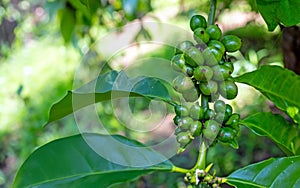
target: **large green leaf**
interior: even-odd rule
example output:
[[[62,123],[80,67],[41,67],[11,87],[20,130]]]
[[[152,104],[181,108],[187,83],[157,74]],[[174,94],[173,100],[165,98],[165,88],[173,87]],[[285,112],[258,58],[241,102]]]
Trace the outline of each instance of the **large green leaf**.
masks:
[[[171,171],[173,168],[173,164],[161,155],[146,147],[136,141],[130,140],[122,136],[115,135],[115,136],[86,133],[82,135],[77,135],[52,141],[33,152],[20,168],[13,183],[13,188],[26,188],[31,187],[46,188],[89,187],[105,187],[117,183],[131,180],[134,178],[156,171]],[[95,152],[109,150],[113,147],[110,137],[125,145],[134,147],[136,152],[130,151],[124,151],[121,146],[114,152],[108,152],[110,158],[118,157],[123,159],[127,165],[120,165],[112,162],[104,158]],[[138,167],[131,166],[138,162],[141,164],[150,164]],[[152,164],[153,159],[163,161],[158,164]],[[86,143],[87,139],[89,144],[94,145],[93,149]]]
[[[266,136],[273,140],[274,142],[278,144],[283,151],[290,155],[295,155],[300,154],[300,143],[299,130],[294,126],[288,122],[280,115],[275,115],[269,112],[265,112],[263,113],[259,113],[249,116],[241,121],[241,124],[245,125],[255,133],[260,136]]]
[[[158,99],[166,102],[172,104],[174,104],[169,94],[169,86],[165,86],[167,83],[157,78],[147,77],[128,78],[124,72],[119,73],[115,71],[111,71],[100,76],[96,79],[78,89],[74,91],[69,91],[66,96],[52,106],[50,110],[49,117],[48,121],[46,125],[50,123],[66,116],[82,108],[95,103],[107,100],[124,97],[134,97],[139,96],[146,97],[152,99]]]
[[[300,90],[300,76],[289,70],[278,66],[262,66],[261,68],[252,72],[247,73],[236,78],[236,82],[244,83],[256,88],[258,90],[273,102],[280,109],[288,113],[295,121],[299,119],[300,113],[300,94],[299,96]]]
[[[298,0],[256,0],[257,6],[262,16],[267,24],[270,31],[274,30],[278,24],[281,24],[288,27],[288,26],[292,26],[297,24],[300,23],[300,13],[299,9],[300,5],[300,1]]]
[[[72,37],[76,22],[76,19],[75,12],[72,8],[68,7],[64,7],[66,8],[60,10],[60,18],[61,16],[60,23],[60,30],[64,40],[66,43],[70,42],[70,41]]]
[[[235,186],[239,188],[256,188],[254,187],[261,188],[296,188],[300,187],[300,156],[295,156],[293,157],[288,157],[275,159],[273,158],[254,164],[245,167],[234,172],[228,176],[228,183]]]

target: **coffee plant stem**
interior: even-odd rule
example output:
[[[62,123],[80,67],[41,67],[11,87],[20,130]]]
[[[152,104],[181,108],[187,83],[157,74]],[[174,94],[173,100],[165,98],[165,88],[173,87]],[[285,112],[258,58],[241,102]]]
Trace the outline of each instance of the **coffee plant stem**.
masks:
[[[185,174],[189,172],[190,172],[190,170],[182,168],[175,166],[174,166],[172,170],[172,172],[176,172]]]
[[[217,0],[210,0],[210,8],[208,16],[208,25],[213,25],[215,21],[216,4]]]
[[[193,169],[204,169],[206,165],[206,161],[207,149],[208,148],[205,141],[201,139],[200,142],[201,143],[199,149],[198,158],[196,163]]]

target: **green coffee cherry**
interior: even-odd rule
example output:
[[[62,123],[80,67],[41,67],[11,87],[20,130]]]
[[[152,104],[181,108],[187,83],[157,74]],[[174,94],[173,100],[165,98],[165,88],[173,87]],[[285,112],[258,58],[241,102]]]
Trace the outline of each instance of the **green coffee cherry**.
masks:
[[[232,62],[224,62],[224,64],[223,65],[229,69],[229,74],[230,74],[234,71],[234,67]]]
[[[194,74],[194,78],[199,81],[206,81],[211,79],[213,75],[213,70],[208,66],[200,66],[196,68],[195,67]]]
[[[205,63],[205,65],[212,66],[217,65],[218,63],[217,59],[215,57],[212,52],[211,52],[209,48],[206,48],[202,53],[204,57]]]
[[[202,54],[196,47],[192,46],[191,47],[187,49],[185,57],[186,60],[185,63],[193,67],[195,67],[199,65],[203,65],[204,63],[204,58]]]
[[[208,102],[214,102],[219,99],[219,95],[220,96],[218,92],[216,93],[210,93],[212,94],[208,96]]]
[[[207,120],[204,125],[204,129],[202,130],[203,134],[203,135],[207,140],[211,140],[211,141],[215,139],[217,136],[221,127],[221,126],[222,125],[217,122],[213,120]]]
[[[210,50],[211,54],[213,54],[213,55],[215,58],[217,62],[221,61],[221,60],[223,56],[223,55],[222,51],[214,47],[210,46],[206,47]]]
[[[193,89],[185,90],[182,94],[182,95],[186,102],[192,102],[196,101],[199,97],[198,90],[195,88],[191,88]]]
[[[177,136],[176,138],[178,143],[179,143],[181,147],[186,147],[191,141],[191,140],[190,136],[188,132],[180,132]]]
[[[194,121],[190,126],[189,132],[190,132],[193,137],[196,137],[200,135],[202,130],[202,123],[198,121]]]
[[[205,28],[207,27],[207,23],[205,18],[203,16],[199,15],[194,15],[190,20],[190,27],[193,32],[195,29],[200,27]]]
[[[219,84],[219,91],[222,97],[223,97],[230,100],[235,98],[236,97],[238,93],[238,89],[235,83],[231,81],[227,80]]]
[[[189,117],[185,117],[181,119],[181,122],[180,120],[178,126],[180,126],[182,130],[189,130],[190,126],[193,122],[193,119]]]
[[[220,112],[216,113],[216,115],[214,116],[214,120],[222,124],[224,122],[228,120],[228,117],[226,113],[222,112]]]
[[[175,90],[181,93],[185,91],[190,90],[194,88],[194,84],[190,78],[180,75],[176,77],[173,81],[173,86]]]
[[[188,77],[192,77],[193,75],[194,69],[193,68],[189,66],[185,66],[184,70],[185,68],[185,72]]]
[[[235,127],[239,125],[240,115],[236,113],[235,113],[231,115],[228,120],[225,124],[225,125]]]
[[[220,51],[223,55],[225,51],[225,47],[224,46],[220,41],[216,40],[211,40],[208,42],[208,46],[215,48],[219,50],[220,50]]]
[[[210,37],[209,35],[204,28],[198,28],[194,30],[194,39],[196,42],[201,44],[202,43],[207,43],[209,41]]]
[[[228,104],[226,104],[226,106],[225,113],[226,113],[228,117],[232,115],[233,110],[231,106]]]
[[[230,69],[227,67],[223,65],[214,65],[216,66],[212,67],[213,71],[213,79],[217,81],[223,81],[225,80],[229,77],[230,73]]]
[[[208,34],[209,34],[211,39],[215,40],[219,40],[220,39],[222,35],[222,31],[221,30],[218,26],[219,25],[211,25],[207,27],[206,30]]]
[[[218,140],[220,140],[222,142],[226,143],[234,139],[235,135],[234,130],[229,127],[222,127],[220,131],[218,136]]]
[[[175,131],[174,132],[175,135],[177,135],[181,132],[183,131],[180,127],[176,127]]]
[[[175,55],[182,53],[184,53],[188,50],[187,49],[194,45],[192,42],[188,41],[184,41],[180,43],[176,46],[175,51]]]
[[[192,119],[197,120],[202,120],[204,116],[204,109],[198,104],[196,103],[192,105],[189,110],[189,115]]]
[[[176,115],[180,117],[187,117],[189,115],[189,111],[187,107],[180,105],[176,105],[174,108]]]
[[[224,101],[220,100],[219,100],[215,102],[214,105],[214,109],[218,114],[218,112],[223,113],[225,113],[226,107],[226,105]]]
[[[182,54],[178,54],[174,56],[171,60],[171,65],[174,70],[180,72],[185,68],[185,62],[184,55]]]
[[[218,86],[217,82],[210,80],[209,81],[200,83],[199,87],[202,94],[203,93],[205,95],[211,95],[212,93],[216,93],[218,90]]]
[[[227,79],[228,81],[235,82],[235,79],[231,76],[230,75]]]
[[[181,120],[181,117],[177,115],[173,118],[173,121],[176,126],[177,125],[178,125]]]
[[[226,51],[229,52],[234,52],[240,49],[242,44],[241,39],[238,37],[234,35],[226,35],[228,36],[224,36],[221,42],[222,42],[225,47]]]
[[[214,110],[210,109],[207,109],[204,114],[204,119],[206,120],[213,119],[214,118],[216,114]]]

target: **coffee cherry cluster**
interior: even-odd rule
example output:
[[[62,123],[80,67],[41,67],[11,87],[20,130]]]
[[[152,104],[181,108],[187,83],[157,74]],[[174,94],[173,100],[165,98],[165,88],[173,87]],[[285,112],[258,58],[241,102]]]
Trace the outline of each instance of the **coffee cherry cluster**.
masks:
[[[200,15],[194,15],[190,21],[190,27],[194,34],[194,39],[198,43],[194,45],[191,41],[183,41],[176,47],[175,54],[171,61],[172,67],[177,71],[185,73],[179,76],[174,79],[173,84],[174,89],[180,93],[187,102],[193,102],[197,100],[201,94],[209,97],[211,102],[212,102],[219,98],[219,95],[229,100],[233,99],[237,96],[238,90],[233,78],[231,76],[234,69],[233,63],[228,58],[226,52],[234,52],[240,49],[241,45],[241,39],[233,35],[227,35],[222,37],[222,33],[218,25],[213,25],[207,26],[207,23],[204,17]]]
[[[232,112],[232,107],[228,104],[221,100],[217,100],[214,104],[214,108],[213,109],[201,107],[198,102],[194,103],[191,107],[189,107],[182,105],[178,105],[174,106],[176,115],[173,119],[176,126],[175,133],[177,141],[180,145],[181,150],[180,148],[179,152],[183,151],[188,144],[196,137],[203,135],[203,139],[204,138],[211,143],[215,142],[220,141],[224,143],[232,143],[236,137],[239,131],[239,122],[240,118],[239,114]]]
[[[238,89],[231,75],[234,69],[233,64],[227,56],[227,52],[234,52],[240,49],[241,45],[241,40],[237,36],[231,35],[227,35],[222,37],[222,33],[218,25],[212,25],[208,26],[205,18],[200,15],[194,15],[190,21],[190,27],[194,34],[195,45],[192,41],[184,41],[178,44],[175,50],[175,54],[171,61],[173,69],[184,74],[180,75],[173,80],[173,86],[176,91],[181,93],[186,102],[195,102],[190,108],[184,105],[175,105],[175,111],[176,115],[174,118],[174,122],[177,126],[175,130],[175,134],[180,145],[179,153],[183,151],[188,144],[196,137],[201,135],[207,140],[213,143],[220,141],[224,143],[233,143],[239,130],[239,115],[232,112],[232,107],[221,100],[218,100],[220,95],[229,100],[234,99],[237,95]],[[198,102],[200,97],[208,100],[208,102],[214,102],[214,109],[211,109],[207,106],[200,106]]]

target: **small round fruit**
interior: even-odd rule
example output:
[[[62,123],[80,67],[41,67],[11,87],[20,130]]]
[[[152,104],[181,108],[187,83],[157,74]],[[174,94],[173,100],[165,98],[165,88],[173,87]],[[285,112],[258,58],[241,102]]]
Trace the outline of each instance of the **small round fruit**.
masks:
[[[205,128],[202,130],[203,134],[204,137],[209,140],[214,140],[217,136],[221,127],[221,126],[222,125],[217,122],[213,120],[207,120],[204,125]]]
[[[235,83],[231,81],[227,80],[225,81],[221,83],[220,83],[219,87],[219,91],[222,97],[223,97],[230,100],[235,98],[236,97],[238,93],[238,89]]]
[[[228,117],[232,115],[233,110],[231,106],[228,104],[226,104],[226,106],[225,113],[226,113]]]
[[[197,103],[196,103],[192,105],[189,110],[189,116],[195,120],[202,120],[204,116],[204,108],[203,108]]]
[[[190,134],[187,132],[181,132],[176,136],[177,142],[181,145],[179,146],[184,147],[188,145],[191,141]]]
[[[213,54],[210,50],[209,48],[206,48],[202,53],[204,57],[205,63],[205,65],[212,66],[217,65],[218,63],[218,62]]]
[[[184,62],[187,64],[193,67],[195,67],[199,65],[203,65],[204,63],[204,58],[202,54],[196,47],[192,46],[191,47],[187,49],[185,56],[186,61]]]
[[[213,80],[219,81],[223,81],[225,80],[229,77],[230,73],[230,69],[227,67],[223,65],[216,65],[212,67],[213,71]]]
[[[233,70],[234,72],[234,67],[232,62],[224,62],[224,64],[223,65],[227,67],[229,70],[229,74],[232,74]]]
[[[204,118],[205,120],[212,119],[214,118],[216,114],[214,110],[211,109],[207,109],[204,114]]]
[[[224,36],[221,42],[222,42],[225,47],[226,51],[229,52],[234,52],[240,49],[242,44],[241,39],[238,37],[234,35],[227,35],[225,36]]]
[[[174,131],[174,134],[177,135],[181,132],[183,131],[180,127],[176,127]]]
[[[180,105],[176,105],[174,108],[176,115],[182,117],[187,117],[189,115],[189,111],[187,107]]]
[[[235,113],[231,115],[228,120],[225,124],[225,125],[235,127],[239,125],[240,115],[236,113]]]
[[[192,102],[196,101],[199,97],[199,96],[198,92],[196,88],[192,88],[192,89],[187,90],[182,93],[182,95],[186,102]]]
[[[183,54],[178,54],[174,56],[171,60],[171,65],[174,70],[180,72],[184,69],[185,65],[185,61],[184,56]]]
[[[234,131],[231,128],[227,127],[222,127],[218,135],[218,140],[220,140],[222,142],[226,143],[234,139],[235,135]]]
[[[226,79],[229,81],[235,82],[235,79],[231,76],[230,76]]]
[[[175,56],[176,54],[185,53],[188,48],[194,45],[191,41],[184,41],[180,43],[176,46],[175,51]]]
[[[218,26],[219,25],[211,25],[207,27],[206,30],[208,34],[209,34],[211,39],[218,40],[220,39],[222,35],[222,31],[221,30]]]
[[[220,41],[216,40],[211,40],[208,42],[208,46],[215,48],[219,50],[220,50],[220,51],[223,55],[225,51],[225,47],[224,46]]]
[[[173,81],[173,86],[175,90],[182,93],[183,92],[187,90],[193,89],[194,88],[194,84],[192,80],[190,78],[180,75],[176,77]]]
[[[199,15],[194,15],[190,20],[190,27],[193,32],[195,29],[200,27],[205,28],[207,27],[207,23],[205,18],[203,16]]]
[[[173,118],[173,121],[176,126],[177,125],[178,125],[181,120],[181,117],[177,115]]]
[[[216,112],[225,113],[226,107],[226,105],[224,101],[220,100],[219,100],[215,102],[214,105],[214,109]]]
[[[216,113],[216,115],[214,116],[214,120],[222,124],[224,122],[228,120],[228,118],[227,114],[223,112],[224,113],[221,112],[220,112]]]
[[[193,119],[189,117],[185,117],[181,119],[181,122],[180,120],[178,126],[180,126],[182,130],[188,130],[190,126],[193,122]]]
[[[210,80],[209,81],[200,83],[199,87],[202,94],[203,93],[205,95],[211,95],[212,93],[216,93],[218,90],[218,86],[217,82]]]
[[[207,43],[209,41],[210,37],[209,35],[204,28],[201,27],[194,30],[194,39],[196,42],[201,44],[202,43]]]
[[[208,96],[208,102],[214,102],[219,99],[220,94],[218,92],[216,93],[210,93],[212,94]]]
[[[194,69],[193,68],[189,66],[185,66],[184,70],[185,68],[185,72],[188,77],[192,77],[193,75]]]
[[[195,67],[194,74],[194,78],[199,81],[205,81],[210,80],[213,76],[213,70],[208,66],[200,66],[196,68]]]
[[[217,62],[221,61],[221,60],[223,56],[223,55],[222,51],[214,47],[210,46],[206,47],[208,48],[215,58]]]
[[[188,131],[192,134],[191,135],[195,137],[200,135],[201,133],[202,127],[202,123],[198,121],[194,121],[190,126],[190,130]]]

